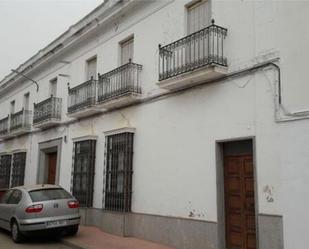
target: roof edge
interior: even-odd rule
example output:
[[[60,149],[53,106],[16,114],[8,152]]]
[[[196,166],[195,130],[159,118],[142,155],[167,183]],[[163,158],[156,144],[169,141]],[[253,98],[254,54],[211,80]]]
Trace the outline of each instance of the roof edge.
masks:
[[[76,36],[74,41],[78,40],[79,35],[82,36],[85,34],[84,29],[90,28],[90,24],[94,21],[98,22],[105,17],[106,14],[111,14],[113,13],[112,9],[117,5],[123,3],[134,1],[135,0],[106,0],[77,22],[69,27],[68,29],[43,48],[15,69],[19,72],[25,73],[29,73],[35,66],[33,66],[45,58],[48,59],[52,58],[54,54],[64,48],[63,43],[68,42],[74,36]],[[0,80],[0,92],[9,85],[20,78],[13,71]]]

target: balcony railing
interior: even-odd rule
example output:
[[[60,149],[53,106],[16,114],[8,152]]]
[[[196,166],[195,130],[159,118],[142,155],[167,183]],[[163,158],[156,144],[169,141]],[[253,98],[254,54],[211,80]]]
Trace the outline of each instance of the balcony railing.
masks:
[[[140,72],[142,68],[142,65],[137,64],[130,62],[109,72],[103,75],[99,75],[98,88],[98,102],[102,102],[107,100],[125,95],[129,93],[141,93],[140,78]]]
[[[7,117],[0,120],[0,136],[2,136],[8,134],[9,130],[9,116],[7,116]]]
[[[227,60],[224,54],[224,41],[227,34],[227,29],[214,24],[214,20],[212,20],[212,25],[206,28],[196,32],[172,43],[163,47],[159,46],[159,81],[163,80],[209,65],[214,65],[227,66]]]
[[[31,127],[31,122],[30,124],[31,116],[31,111],[22,109],[22,110],[16,113],[10,115],[10,133],[11,133],[19,129],[30,129]]]
[[[34,125],[40,123],[49,121],[54,120],[60,120],[61,118],[61,109],[62,99],[51,96],[51,97],[37,104],[34,104],[34,110],[33,123]]]
[[[96,80],[92,79],[73,88],[68,87],[68,92],[69,96],[68,103],[68,112],[71,113],[75,112],[81,109],[82,109],[95,105],[96,101],[96,90],[97,84]]]

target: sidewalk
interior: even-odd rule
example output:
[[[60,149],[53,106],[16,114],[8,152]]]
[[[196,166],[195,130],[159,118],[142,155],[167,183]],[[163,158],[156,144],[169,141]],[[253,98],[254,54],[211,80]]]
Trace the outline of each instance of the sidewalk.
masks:
[[[173,249],[173,248],[155,243],[131,237],[122,237],[106,233],[99,229],[95,227],[84,226],[80,226],[79,232],[76,236],[68,237],[64,237],[62,241],[64,244],[76,249]]]

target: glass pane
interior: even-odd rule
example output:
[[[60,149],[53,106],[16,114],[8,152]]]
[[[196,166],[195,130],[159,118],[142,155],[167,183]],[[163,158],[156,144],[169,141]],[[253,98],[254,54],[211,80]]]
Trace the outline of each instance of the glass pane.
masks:
[[[33,202],[46,201],[50,200],[65,199],[69,199],[73,198],[68,192],[63,189],[57,188],[53,189],[43,189],[31,191],[30,190],[29,194]]]

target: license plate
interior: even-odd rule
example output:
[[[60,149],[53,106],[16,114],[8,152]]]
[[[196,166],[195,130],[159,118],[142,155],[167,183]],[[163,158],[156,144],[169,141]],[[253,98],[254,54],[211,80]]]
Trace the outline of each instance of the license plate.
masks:
[[[49,228],[64,226],[68,223],[67,222],[66,220],[59,220],[57,221],[52,221],[46,222],[46,227]]]

